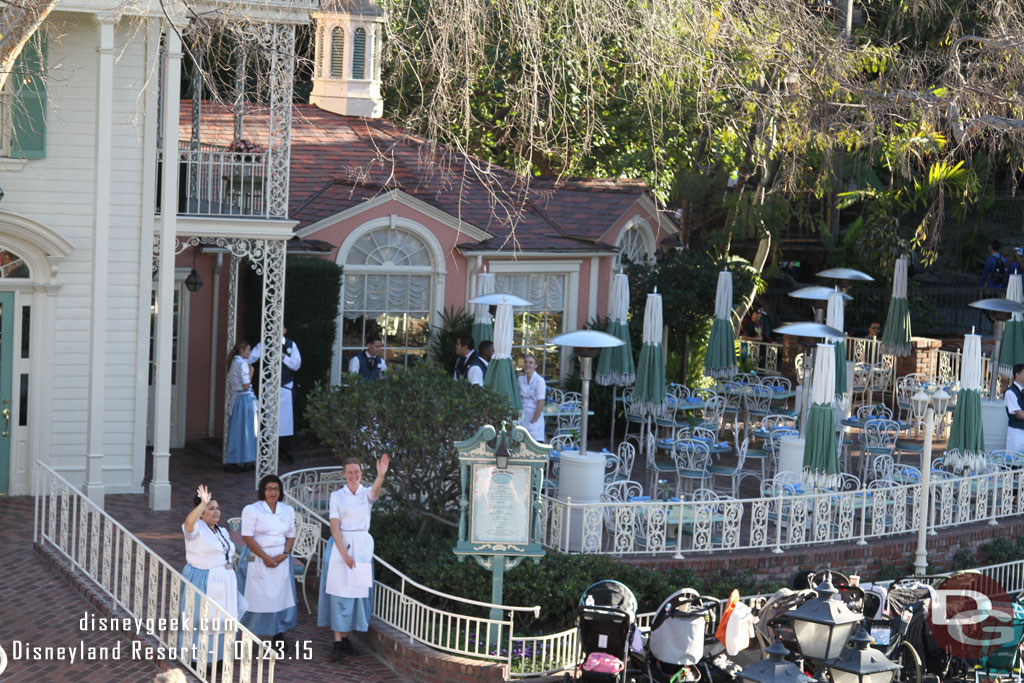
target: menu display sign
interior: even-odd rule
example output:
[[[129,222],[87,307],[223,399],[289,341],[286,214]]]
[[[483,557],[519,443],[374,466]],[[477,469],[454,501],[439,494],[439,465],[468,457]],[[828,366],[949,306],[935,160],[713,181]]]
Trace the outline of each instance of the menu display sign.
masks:
[[[470,542],[485,544],[529,544],[530,512],[530,492],[532,468],[528,466],[510,466],[501,470],[495,465],[473,464],[472,470],[471,519]]]

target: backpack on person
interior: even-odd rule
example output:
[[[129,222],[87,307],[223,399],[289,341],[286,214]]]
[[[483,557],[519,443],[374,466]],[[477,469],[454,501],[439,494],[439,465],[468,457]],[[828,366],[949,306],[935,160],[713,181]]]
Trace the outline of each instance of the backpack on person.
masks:
[[[997,258],[995,262],[991,278],[993,283],[999,285],[1006,284],[1008,280],[1008,276],[1007,267],[1005,259],[1001,254],[996,254]]]

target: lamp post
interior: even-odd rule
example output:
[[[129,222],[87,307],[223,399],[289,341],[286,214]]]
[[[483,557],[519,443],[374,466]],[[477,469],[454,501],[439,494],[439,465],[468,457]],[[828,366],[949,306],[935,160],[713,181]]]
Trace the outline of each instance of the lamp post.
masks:
[[[845,649],[837,660],[829,669],[833,683],[891,683],[900,666],[886,658],[882,652],[871,647],[872,639],[861,626],[849,641],[854,645]]]
[[[1005,298],[989,298],[970,303],[969,306],[986,312],[993,325],[993,333],[994,345],[993,354],[990,362],[991,376],[989,391],[989,398],[994,400],[998,398],[997,394],[998,388],[998,367],[1004,324],[1015,313],[1024,313],[1024,305]]]
[[[930,510],[930,477],[935,421],[935,415],[944,416],[951,398],[942,388],[930,395],[923,390],[919,390],[911,399],[912,410],[918,422],[923,420],[924,438],[921,466],[921,488],[916,550],[914,564],[915,572],[920,575],[927,574],[927,562],[926,539],[928,531],[928,517]]]
[[[777,638],[765,651],[769,658],[760,660],[746,667],[740,672],[740,676],[743,681],[750,683],[808,683],[808,676],[795,664],[785,658],[791,653]]]
[[[855,614],[840,600],[835,599],[838,592],[831,582],[830,572],[821,584],[816,587],[817,597],[809,600],[789,614],[801,654],[806,658],[827,664],[839,658],[861,617]]]
[[[592,365],[594,357],[599,356],[601,348],[620,346],[624,344],[623,340],[607,333],[594,330],[580,330],[572,332],[565,333],[548,340],[549,344],[573,347],[580,360],[581,392],[580,455],[587,455],[587,442],[590,380],[592,376]]]

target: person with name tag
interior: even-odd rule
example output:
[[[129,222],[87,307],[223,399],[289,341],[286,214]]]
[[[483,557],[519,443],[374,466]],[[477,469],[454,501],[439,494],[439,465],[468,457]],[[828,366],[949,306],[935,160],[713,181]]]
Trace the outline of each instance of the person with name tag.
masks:
[[[281,500],[284,494],[283,485],[278,475],[270,474],[263,477],[258,484],[258,501],[243,508],[241,532],[245,546],[239,560],[238,571],[243,593],[248,603],[248,611],[241,622],[256,635],[270,637],[276,641],[282,641],[284,632],[297,628],[298,616],[294,572],[290,555],[296,536],[295,514],[293,508]]]
[[[362,464],[357,458],[346,459],[343,468],[346,485],[331,494],[329,506],[331,537],[324,551],[318,602],[318,626],[331,628],[334,632],[334,641],[331,656],[332,661],[341,661],[345,655],[355,655],[356,651],[348,637],[352,631],[367,632],[372,611],[372,597],[374,541],[369,531],[372,506],[380,496],[382,485],[389,466],[389,456],[384,452],[376,463],[377,475],[371,487],[362,484]]]
[[[223,659],[223,632],[234,631],[238,619],[246,610],[246,600],[239,594],[236,576],[232,566],[233,546],[226,528],[218,525],[222,511],[206,485],[198,485],[193,502],[194,506],[181,526],[184,536],[187,563],[182,571],[184,578],[204,593],[212,602],[207,621],[208,630],[217,630],[221,635],[210,635],[208,646],[208,663]],[[197,594],[192,609],[192,628],[197,631],[190,637],[183,623],[184,641],[178,645],[198,655],[200,644],[200,600]],[[183,614],[188,593],[182,588]]]

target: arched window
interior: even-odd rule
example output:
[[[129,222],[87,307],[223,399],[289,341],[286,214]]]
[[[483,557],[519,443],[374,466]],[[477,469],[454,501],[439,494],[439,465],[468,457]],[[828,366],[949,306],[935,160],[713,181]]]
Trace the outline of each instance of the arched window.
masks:
[[[30,271],[26,262],[17,254],[0,246],[0,279],[27,279],[31,277]]]
[[[344,29],[340,27],[335,27],[332,31],[330,45],[330,76],[333,78],[343,78],[344,52],[345,48]]]
[[[365,348],[367,338],[374,333],[382,338],[388,365],[408,365],[410,361],[425,357],[428,349],[436,267],[434,254],[422,237],[401,227],[383,226],[358,237],[345,254],[342,331],[342,368],[347,370],[349,358]]]
[[[654,239],[647,225],[643,221],[637,220],[626,227],[620,234],[617,244],[619,251],[615,264],[616,268],[627,263],[648,263],[653,260],[654,252]]]
[[[360,27],[355,30],[354,37],[352,76],[353,80],[361,80],[365,78],[365,73],[366,37],[366,33],[365,29]]]

